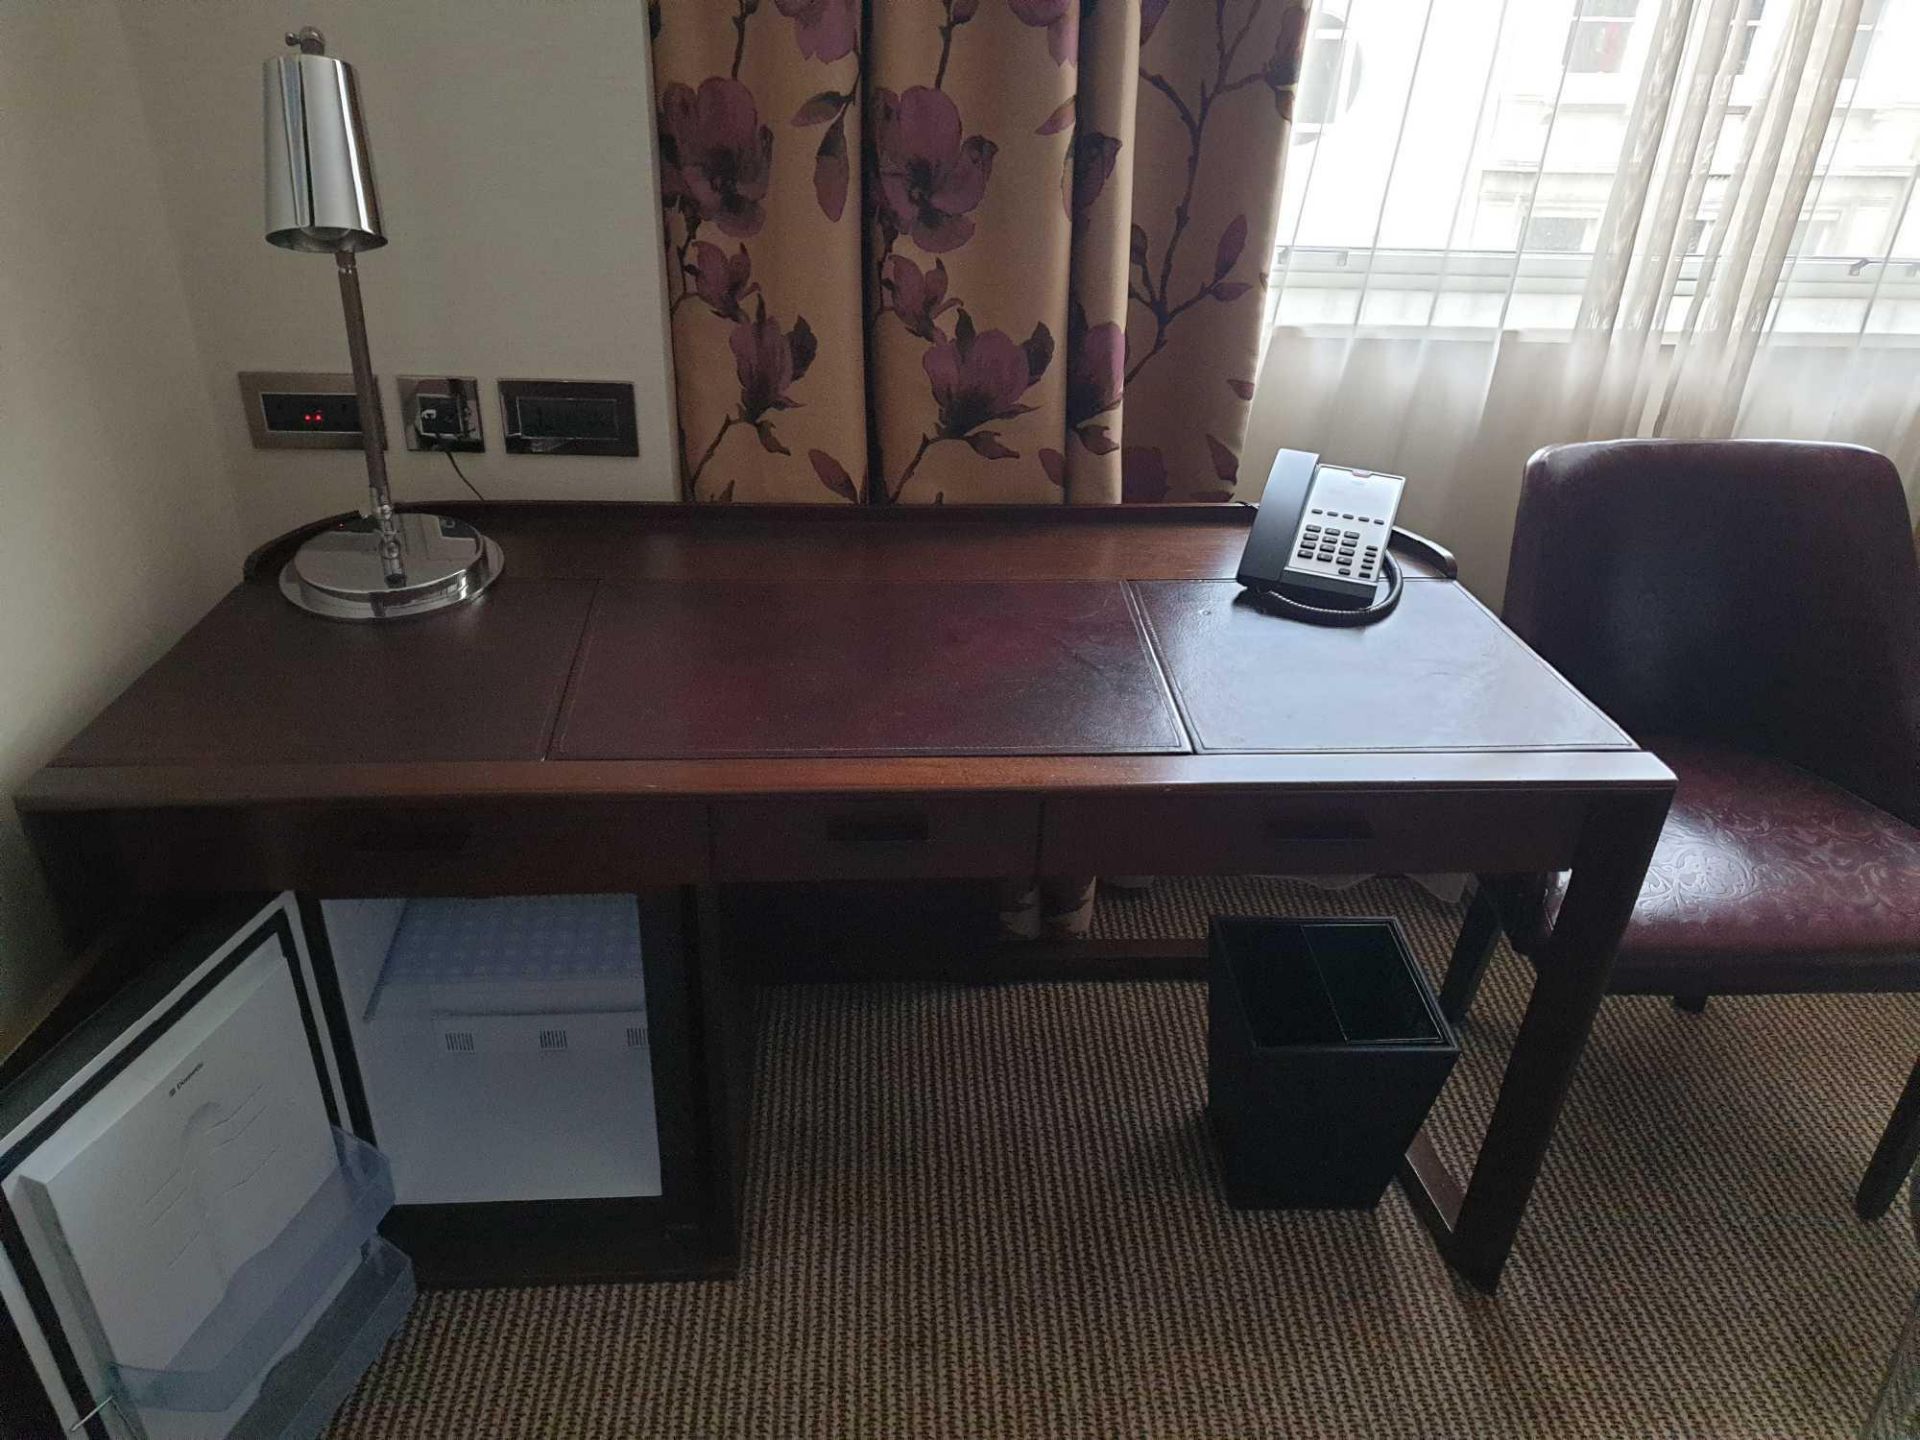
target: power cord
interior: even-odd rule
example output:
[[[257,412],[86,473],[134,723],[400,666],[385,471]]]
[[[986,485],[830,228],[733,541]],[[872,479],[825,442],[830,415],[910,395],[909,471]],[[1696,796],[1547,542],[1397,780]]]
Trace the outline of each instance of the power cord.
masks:
[[[466,421],[467,409],[473,403],[469,393],[472,385],[461,379],[450,376],[445,382],[448,392],[445,400],[453,409],[451,430],[440,422],[429,428],[427,421],[443,421],[437,396],[419,396],[421,402],[431,399],[435,402],[431,407],[419,402],[412,422],[413,434],[420,443],[417,448],[436,450],[445,455],[462,485],[484,504],[486,499],[467,476],[457,460],[453,449],[455,437],[469,433],[473,428]]]
[[[439,447],[441,453],[445,455],[462,484],[473,494],[476,499],[485,503],[486,499],[467,477],[449,444],[444,444]]]

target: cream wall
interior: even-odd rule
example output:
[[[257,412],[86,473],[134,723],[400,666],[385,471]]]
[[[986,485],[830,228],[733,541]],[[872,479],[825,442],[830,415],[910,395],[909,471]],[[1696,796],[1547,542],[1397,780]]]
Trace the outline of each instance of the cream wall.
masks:
[[[365,488],[362,461],[352,452],[254,451],[247,437],[234,376],[241,369],[345,370],[348,362],[331,259],[279,251],[261,238],[261,61],[282,50],[285,31],[314,23],[360,76],[390,245],[360,258],[371,345],[392,437],[390,468],[399,499],[443,498],[461,491],[443,456],[407,453],[400,443],[394,376],[411,373],[476,375],[482,385],[488,452],[462,459],[468,474],[489,498],[676,499],[676,465],[654,152],[646,5],[638,0],[118,0],[181,259],[221,447],[236,484],[246,535],[256,542],[301,521],[359,505]],[[503,455],[494,381],[501,376],[634,381],[640,459]]]
[[[0,0],[0,473],[0,793],[10,794],[25,776],[237,579],[244,551],[174,248],[164,228],[140,221],[157,213],[160,195],[133,88],[131,60],[108,0]],[[0,1035],[36,1009],[59,951],[50,913],[9,804],[0,804]]]
[[[291,27],[316,23],[360,74],[391,243],[361,260],[372,349],[391,423],[398,420],[395,375],[463,373],[482,380],[489,451],[464,463],[488,496],[672,500],[677,489],[645,4],[631,0],[0,0],[0,793],[7,793],[235,582],[246,549],[293,524],[360,504],[365,473],[355,453],[253,451],[233,378],[239,369],[347,369],[334,268],[326,258],[279,252],[261,239],[261,65]],[[503,376],[634,381],[642,454],[636,459],[505,457],[492,381]],[[0,806],[0,1036],[39,1005],[58,952],[52,917],[9,805]],[[389,454],[397,495],[420,500],[460,493],[443,457],[404,452]]]

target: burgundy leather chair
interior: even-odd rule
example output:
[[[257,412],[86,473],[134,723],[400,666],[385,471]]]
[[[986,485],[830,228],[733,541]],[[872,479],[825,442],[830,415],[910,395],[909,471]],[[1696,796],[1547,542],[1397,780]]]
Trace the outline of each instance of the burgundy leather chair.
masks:
[[[1549,447],[1529,459],[1519,505],[1503,619],[1677,773],[1679,787],[1611,975],[1613,993],[1666,994],[1693,1011],[1711,994],[1920,990],[1920,587],[1909,515],[1896,470],[1884,456],[1855,446],[1765,441],[1628,440]],[[1463,1020],[1501,930],[1522,955],[1534,955],[1554,923],[1563,876],[1483,876],[1443,987],[1442,1009]],[[1865,1219],[1884,1211],[1920,1147],[1920,1065],[1855,1200]]]

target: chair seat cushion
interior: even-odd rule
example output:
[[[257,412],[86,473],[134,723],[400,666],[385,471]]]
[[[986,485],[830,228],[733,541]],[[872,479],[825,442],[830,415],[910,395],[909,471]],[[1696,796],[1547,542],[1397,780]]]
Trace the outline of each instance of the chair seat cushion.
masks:
[[[1660,993],[1774,993],[1797,990],[1920,989],[1920,830],[1793,764],[1723,747],[1654,740],[1649,745],[1676,773],[1679,787],[1616,960],[1611,989]],[[1562,878],[1556,880],[1547,913],[1557,912]]]

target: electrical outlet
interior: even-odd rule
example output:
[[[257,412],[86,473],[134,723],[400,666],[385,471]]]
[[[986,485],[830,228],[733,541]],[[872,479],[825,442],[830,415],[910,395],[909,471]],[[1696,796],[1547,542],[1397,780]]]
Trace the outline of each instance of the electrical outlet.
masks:
[[[502,379],[498,383],[503,420],[503,447],[510,454],[563,454],[631,457],[639,455],[633,385],[625,382],[580,382]]]
[[[400,376],[397,383],[407,449],[417,451],[481,452],[485,449],[478,384],[473,377],[441,376]]]
[[[240,372],[238,378],[250,434],[254,448],[319,449],[363,449],[362,423],[352,375],[332,372]],[[384,443],[383,418],[377,411],[374,420]]]

